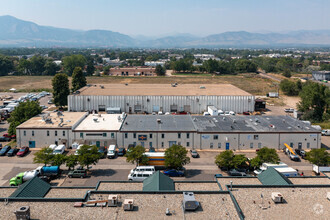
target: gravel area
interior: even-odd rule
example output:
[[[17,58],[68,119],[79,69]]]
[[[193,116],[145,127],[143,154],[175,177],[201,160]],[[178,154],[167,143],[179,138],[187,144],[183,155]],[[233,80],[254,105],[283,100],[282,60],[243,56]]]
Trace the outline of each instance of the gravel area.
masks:
[[[3,203],[0,204],[1,215],[1,219],[16,219],[13,212],[21,206],[30,206],[31,214],[31,219],[41,219],[45,220],[52,219],[77,219],[81,220],[98,219],[102,220],[107,219],[116,219],[120,220],[133,219],[183,219],[183,214],[181,206],[183,195],[179,194],[169,194],[165,195],[159,194],[122,194],[119,200],[121,202],[125,199],[134,199],[134,211],[123,211],[123,207],[93,207],[73,208],[74,203],[44,202],[45,203],[37,202],[20,202],[10,203],[6,205]],[[196,194],[194,198],[201,203],[201,209],[197,211],[184,213],[186,219],[238,219],[238,216],[229,196],[220,194],[216,195],[204,195]],[[165,213],[167,207],[170,211],[175,213],[171,216],[166,216]]]
[[[52,188],[47,194],[45,197],[46,198],[82,198],[84,197],[86,193],[89,189],[60,189]]]
[[[286,219],[329,219],[330,217],[329,201],[327,199],[327,194],[330,190],[329,188],[244,188],[246,189],[239,188],[232,191],[236,199],[246,218],[247,219]],[[285,202],[276,204],[271,200],[271,192],[278,192],[282,194]],[[263,196],[263,206],[262,203],[261,193]]]
[[[10,196],[16,189],[17,188],[0,188],[0,198],[6,198]]]
[[[141,182],[130,182],[128,183],[101,183],[99,186],[98,190],[101,191],[101,190],[108,191],[141,191],[143,188],[143,183]]]
[[[326,184],[330,185],[330,179],[326,178],[289,178],[290,181],[294,184],[315,184],[326,185]]]
[[[220,189],[217,183],[175,183],[175,190],[180,191],[219,191]]]
[[[261,185],[261,182],[257,179],[259,178],[246,178],[242,177],[236,178],[232,177],[234,178],[217,178],[217,179],[221,186],[223,190],[226,190],[226,186],[224,185],[230,185],[230,181],[234,182],[233,183],[233,185]]]

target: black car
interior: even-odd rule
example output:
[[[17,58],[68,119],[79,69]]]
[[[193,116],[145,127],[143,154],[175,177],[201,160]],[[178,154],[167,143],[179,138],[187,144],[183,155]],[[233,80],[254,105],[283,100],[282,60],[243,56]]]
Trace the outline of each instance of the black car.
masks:
[[[106,157],[107,151],[105,147],[100,147],[98,151],[100,153],[100,157],[101,159]]]
[[[9,150],[6,155],[9,157],[10,156],[14,156],[18,153],[19,149],[17,148],[13,148]]]
[[[7,137],[2,137],[4,136],[0,137],[0,142],[7,142],[11,141],[11,139]]]
[[[306,156],[306,152],[303,150],[299,149],[295,149],[296,154],[297,154],[303,158]]]
[[[7,153],[11,148],[10,146],[7,146],[3,147],[0,151],[0,156],[5,156]]]
[[[127,150],[128,152],[132,150],[135,146],[134,144],[129,144]]]
[[[122,147],[118,149],[118,151],[117,155],[120,156],[124,156],[126,152],[125,148]]]
[[[246,173],[245,172],[241,172],[235,169],[233,169],[229,171],[229,175],[232,176],[246,176]]]

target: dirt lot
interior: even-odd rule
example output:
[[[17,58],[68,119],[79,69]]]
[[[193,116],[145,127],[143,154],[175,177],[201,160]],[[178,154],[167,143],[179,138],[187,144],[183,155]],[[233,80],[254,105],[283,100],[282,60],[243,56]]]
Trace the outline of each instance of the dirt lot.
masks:
[[[162,77],[118,77],[114,76],[98,77],[87,77],[88,83],[93,84],[99,84],[101,83],[105,84],[110,83],[133,83],[156,84],[168,84],[176,82],[183,84],[210,84],[225,83],[232,84],[252,94],[261,95],[265,95],[270,89],[272,82],[268,79],[264,79],[255,74],[242,74],[238,75],[210,76],[188,76],[180,77],[182,76]],[[11,88],[15,88],[22,91],[32,91],[38,89],[52,89],[51,82],[52,76],[5,76],[0,78],[0,87],[2,91],[7,90]]]

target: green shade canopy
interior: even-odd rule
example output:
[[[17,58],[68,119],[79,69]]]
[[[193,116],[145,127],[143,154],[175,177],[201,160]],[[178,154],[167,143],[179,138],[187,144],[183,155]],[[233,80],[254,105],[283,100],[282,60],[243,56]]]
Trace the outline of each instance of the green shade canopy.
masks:
[[[264,185],[289,185],[293,184],[287,177],[280,173],[275,169],[272,167],[270,167],[257,176],[260,182]]]
[[[25,197],[38,197],[38,198],[42,197],[42,198],[47,194],[51,187],[50,184],[40,179],[39,177],[35,176],[35,177],[29,180],[21,185],[16,189],[14,193],[12,193],[10,197],[20,198]]]
[[[143,181],[143,191],[173,191],[175,190],[175,186],[173,180],[169,177],[165,175],[159,171],[158,171]]]

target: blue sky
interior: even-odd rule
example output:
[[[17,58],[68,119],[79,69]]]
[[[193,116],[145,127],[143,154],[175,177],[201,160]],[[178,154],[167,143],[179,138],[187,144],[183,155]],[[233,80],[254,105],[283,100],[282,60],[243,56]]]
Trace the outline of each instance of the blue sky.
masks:
[[[11,15],[24,20],[28,20],[43,25],[84,30],[97,29],[111,30],[131,35],[157,36],[176,33],[189,33],[202,36],[230,31],[245,31],[258,32],[269,31],[278,32],[292,30],[311,30],[330,29],[330,0],[198,0],[86,0],[0,0],[0,15]]]

